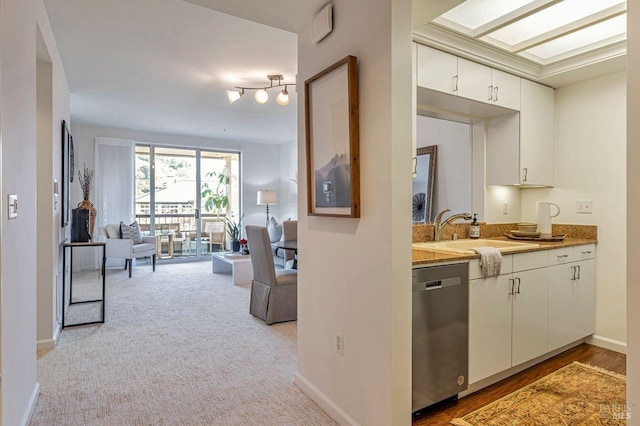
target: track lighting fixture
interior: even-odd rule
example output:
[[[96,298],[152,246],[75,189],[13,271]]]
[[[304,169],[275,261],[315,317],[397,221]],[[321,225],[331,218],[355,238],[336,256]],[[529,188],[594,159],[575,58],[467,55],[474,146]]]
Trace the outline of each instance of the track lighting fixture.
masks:
[[[234,90],[227,90],[227,95],[229,103],[232,104],[243,96],[246,90],[255,90],[254,99],[257,103],[262,104],[266,103],[269,98],[268,90],[274,88],[284,87],[276,97],[276,102],[280,105],[284,106],[289,104],[289,97],[288,86],[295,86],[295,83],[282,83],[283,75],[268,75],[267,77],[270,82],[270,86],[260,87],[244,87],[236,86]]]

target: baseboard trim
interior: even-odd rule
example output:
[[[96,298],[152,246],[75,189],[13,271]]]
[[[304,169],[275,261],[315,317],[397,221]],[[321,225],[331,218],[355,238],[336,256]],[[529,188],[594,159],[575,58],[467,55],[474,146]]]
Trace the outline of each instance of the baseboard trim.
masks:
[[[359,425],[359,423],[345,412],[325,394],[298,372],[296,372],[294,376],[294,384],[297,386],[326,412],[341,425]]]
[[[585,343],[611,350],[617,352],[627,355],[627,344],[628,343],[596,335],[593,335],[585,338]]]
[[[55,329],[54,333],[51,339],[38,340],[37,343],[37,350],[54,349],[57,344],[57,342],[59,338],[61,330],[61,326],[58,322]]]
[[[39,390],[40,386],[38,382],[36,382],[34,389],[31,395],[27,409],[24,414],[21,423],[22,426],[26,426],[30,421],[34,411],[35,407],[39,394]]]

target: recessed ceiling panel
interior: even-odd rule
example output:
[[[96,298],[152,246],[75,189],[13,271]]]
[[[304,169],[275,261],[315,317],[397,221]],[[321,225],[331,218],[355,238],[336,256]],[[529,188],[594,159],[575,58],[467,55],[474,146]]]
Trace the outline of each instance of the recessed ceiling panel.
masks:
[[[597,45],[602,48],[602,42],[609,40],[613,42],[620,40],[615,36],[624,36],[626,33],[626,14],[618,16],[564,36],[539,45],[523,52],[544,59],[548,59],[572,51],[592,45]]]
[[[441,17],[467,28],[473,30],[478,28],[518,9],[521,7],[534,2],[534,0],[468,0],[444,14]]]
[[[487,37],[482,40],[488,41],[492,38],[508,45],[514,46],[527,40],[532,39],[541,34],[547,33],[575,22],[604,11],[613,6],[624,4],[625,0],[565,0],[563,1],[496,31],[492,33]]]

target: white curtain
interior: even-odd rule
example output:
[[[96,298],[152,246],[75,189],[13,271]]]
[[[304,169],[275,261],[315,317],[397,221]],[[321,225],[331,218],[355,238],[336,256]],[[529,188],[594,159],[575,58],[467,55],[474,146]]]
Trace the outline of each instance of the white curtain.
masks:
[[[135,214],[134,208],[135,164],[134,160],[135,150],[135,142],[131,140],[97,137],[95,145],[96,183],[96,190],[97,198],[95,207],[97,211],[96,225],[103,228],[106,224],[118,224],[122,221],[128,224],[134,220]],[[109,259],[107,266],[124,265],[123,260]],[[95,229],[95,233],[99,234],[99,230]]]

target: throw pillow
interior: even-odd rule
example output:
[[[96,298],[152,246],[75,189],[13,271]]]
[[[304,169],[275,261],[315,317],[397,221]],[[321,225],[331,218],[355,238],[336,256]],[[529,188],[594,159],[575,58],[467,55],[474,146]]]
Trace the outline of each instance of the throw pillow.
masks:
[[[136,220],[131,225],[127,225],[120,221],[120,231],[122,239],[129,239],[133,240],[133,244],[139,244],[143,243],[139,226]]]
[[[274,217],[271,217],[270,220],[268,228],[267,227],[270,240],[271,243],[274,243],[280,241],[283,232],[282,228],[282,224],[277,222]]]

